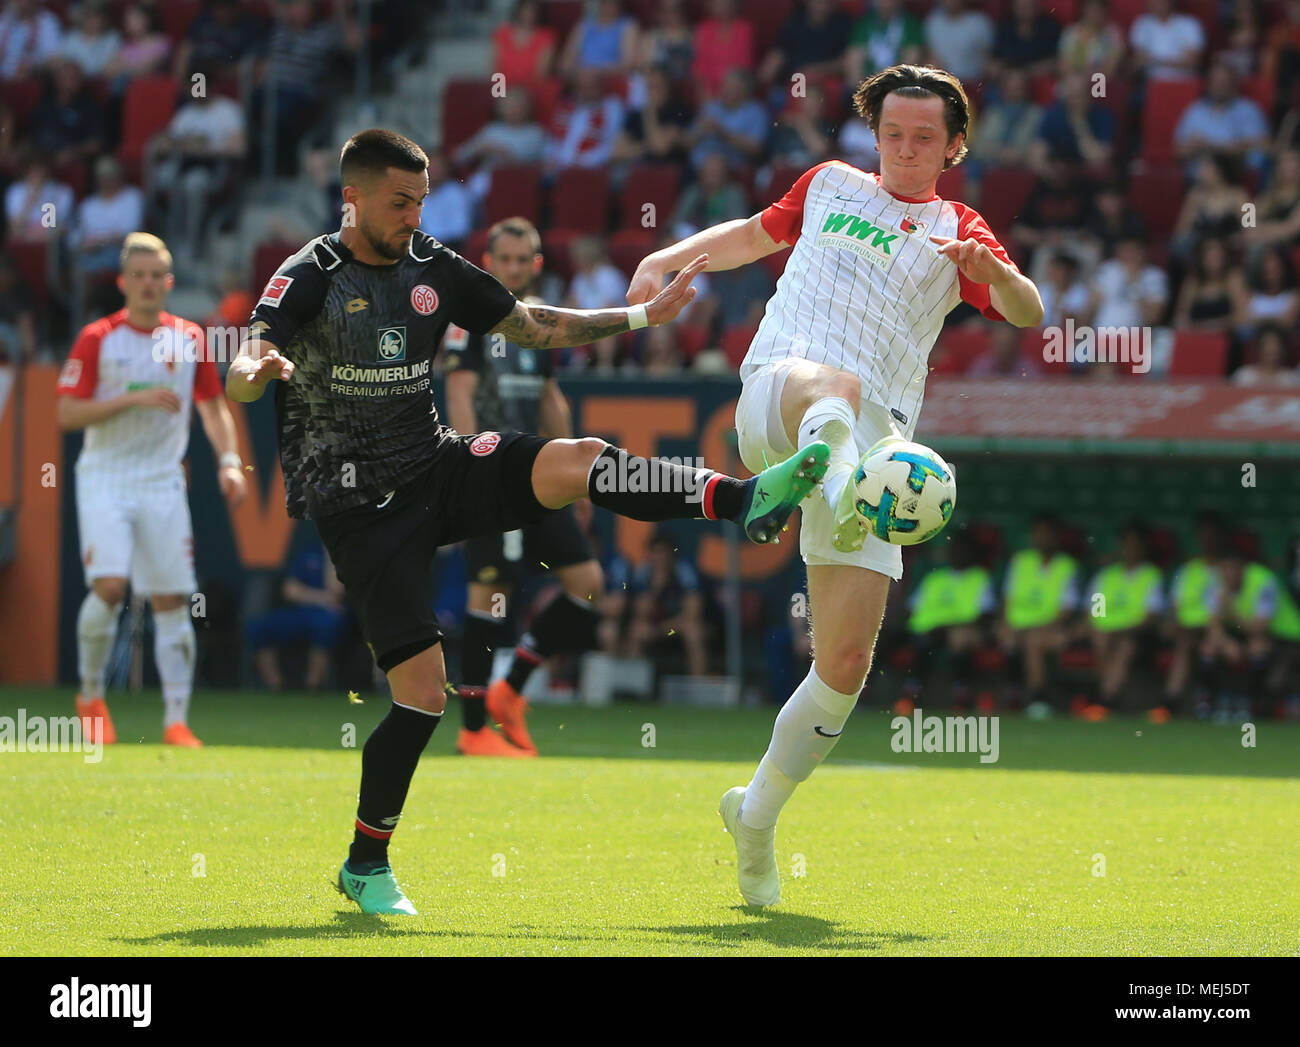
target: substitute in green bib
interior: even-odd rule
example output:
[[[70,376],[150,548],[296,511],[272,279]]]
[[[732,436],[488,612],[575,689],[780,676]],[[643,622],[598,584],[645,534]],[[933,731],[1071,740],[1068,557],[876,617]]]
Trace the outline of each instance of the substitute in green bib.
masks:
[[[1120,534],[1120,559],[1098,571],[1091,581],[1086,612],[1098,668],[1098,704],[1113,710],[1128,682],[1130,671],[1139,649],[1150,646],[1151,633],[1164,606],[1161,571],[1147,557],[1147,539],[1145,531],[1136,521],[1130,521]]]
[[[1197,519],[1197,555],[1180,566],[1173,574],[1168,591],[1169,620],[1167,628],[1173,640],[1173,655],[1165,686],[1165,706],[1168,712],[1178,708],[1191,674],[1191,668],[1217,604],[1220,581],[1217,565],[1222,556],[1224,547],[1222,521],[1216,513],[1204,512]],[[1197,706],[1208,704],[1208,696],[1197,694]]]
[[[910,614],[907,625],[915,654],[914,673],[905,686],[905,693],[914,700],[921,694],[921,676],[931,676],[939,651],[946,652],[952,676],[953,700],[959,708],[971,704],[974,653],[988,641],[996,600],[990,571],[976,563],[974,543],[965,531],[956,531],[945,544],[948,563],[934,566],[922,579],[909,601]]]
[[[1061,651],[1069,641],[1071,621],[1079,604],[1079,569],[1075,559],[1060,549],[1060,523],[1053,514],[1041,514],[1035,518],[1031,533],[1032,548],[1017,552],[1008,563],[1004,584],[1003,619],[999,637],[1005,651],[1021,664],[1027,700],[1033,702],[1046,700],[1047,654]]]
[[[1284,585],[1268,567],[1234,553],[1224,558],[1220,566],[1222,584],[1217,605],[1201,647],[1201,670],[1206,689],[1211,693],[1216,718],[1247,718],[1268,698],[1270,671],[1283,649],[1300,640],[1300,611]]]

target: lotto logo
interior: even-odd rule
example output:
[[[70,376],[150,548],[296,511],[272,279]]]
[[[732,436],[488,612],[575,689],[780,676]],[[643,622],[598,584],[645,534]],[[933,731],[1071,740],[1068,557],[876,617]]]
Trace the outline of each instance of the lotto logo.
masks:
[[[473,455],[483,457],[492,453],[498,445],[501,438],[499,433],[491,432],[481,434],[471,443],[470,450]]]
[[[268,282],[258,303],[278,308],[284,294],[293,281],[293,278],[285,276],[274,276]]]
[[[428,316],[435,312],[438,307],[439,301],[438,295],[429,285],[421,284],[412,289],[410,299],[412,307],[419,315]]]

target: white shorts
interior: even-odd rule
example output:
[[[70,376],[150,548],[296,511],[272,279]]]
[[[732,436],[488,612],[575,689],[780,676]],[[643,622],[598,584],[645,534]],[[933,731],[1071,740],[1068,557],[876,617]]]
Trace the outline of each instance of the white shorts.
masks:
[[[804,361],[789,359],[765,365],[745,379],[737,406],[735,419],[740,457],[747,468],[756,473],[770,464],[786,459],[797,451],[787,436],[780,412],[780,398],[789,368]],[[840,552],[830,541],[835,527],[832,511],[821,491],[816,491],[803,502],[801,509],[800,548],[804,562],[809,565],[842,564],[863,567],[897,580],[902,578],[902,548],[868,535],[861,550],[853,553]],[[875,403],[863,403],[858,410],[855,437],[859,450],[864,452],[878,440],[891,433],[903,435],[886,408]]]
[[[98,577],[129,577],[133,589],[140,594],[191,594],[197,589],[193,557],[192,525],[184,481],[180,474],[171,479],[126,484],[98,474],[77,472],[76,483],[80,549],[88,588]]]

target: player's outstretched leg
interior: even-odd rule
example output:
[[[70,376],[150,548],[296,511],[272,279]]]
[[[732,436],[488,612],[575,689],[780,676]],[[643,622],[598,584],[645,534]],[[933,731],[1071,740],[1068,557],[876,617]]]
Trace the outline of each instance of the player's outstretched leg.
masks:
[[[710,470],[657,458],[641,458],[597,439],[551,440],[541,449],[534,463],[532,477],[535,496],[544,507],[558,509],[585,495],[593,504],[630,518],[650,522],[689,518],[726,519],[741,525],[750,541],[760,544],[774,541],[800,502],[822,481],[831,451],[821,440],[799,450],[787,460],[767,468],[747,481]]]
[[[164,707],[164,727],[162,740],[164,744],[192,748],[200,748],[204,745],[193,733],[188,724],[188,710],[192,694],[195,665],[195,636],[190,611],[183,596],[151,596],[155,626],[155,657],[163,693]]]

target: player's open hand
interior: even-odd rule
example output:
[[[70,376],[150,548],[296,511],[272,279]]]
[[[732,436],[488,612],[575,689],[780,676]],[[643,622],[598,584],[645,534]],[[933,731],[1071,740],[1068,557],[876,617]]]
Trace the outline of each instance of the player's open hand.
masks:
[[[665,273],[662,269],[651,263],[650,257],[646,257],[638,266],[629,285],[626,298],[629,305],[647,304],[663,289]]]
[[[270,349],[261,358],[256,361],[248,373],[247,381],[258,386],[264,386],[277,378],[283,381],[289,381],[294,371],[294,364],[275,349]]]
[[[930,236],[930,241],[940,245],[938,253],[954,262],[962,274],[976,283],[993,284],[1005,279],[1011,270],[994,255],[988,246],[974,239],[959,240],[938,236]]]
[[[234,510],[244,499],[247,488],[246,481],[241,468],[230,466],[218,469],[219,488],[230,510]]]
[[[160,409],[173,414],[178,413],[181,409],[181,401],[175,392],[170,389],[160,386],[139,390],[133,394],[135,398],[135,406]]]
[[[674,279],[646,304],[647,321],[650,325],[655,326],[670,322],[694,299],[698,289],[690,285],[693,278],[707,266],[709,260],[707,254],[699,256],[678,272]]]

